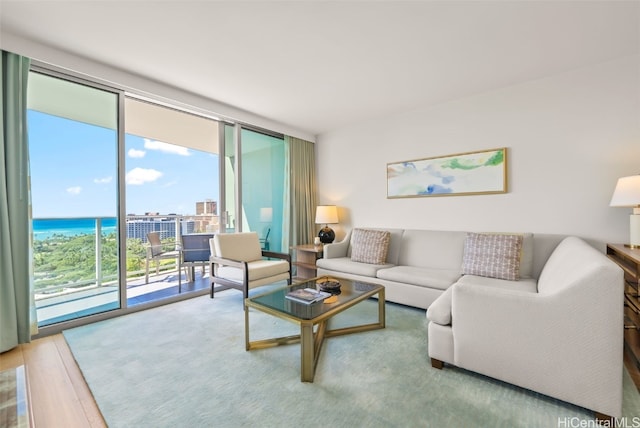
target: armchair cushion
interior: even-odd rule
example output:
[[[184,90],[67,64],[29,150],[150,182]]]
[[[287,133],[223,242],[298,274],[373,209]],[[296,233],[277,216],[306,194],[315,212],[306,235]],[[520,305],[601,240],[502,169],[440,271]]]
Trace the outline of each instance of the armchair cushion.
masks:
[[[289,270],[289,263],[284,260],[272,261],[274,260],[259,260],[246,263],[250,282],[266,278],[269,278],[281,274],[288,274]],[[225,266],[218,267],[218,276],[219,276],[242,283],[243,279],[243,269],[235,267]]]
[[[518,280],[520,276],[520,259],[522,246],[523,236],[519,235],[488,234],[468,233],[465,239],[463,261],[463,274],[468,275],[474,275],[507,280]]]
[[[255,232],[248,232],[246,233],[222,234],[216,234],[214,237],[214,253],[219,257],[239,261],[244,261],[248,262],[262,259],[262,251],[257,233]]]
[[[351,255],[351,261],[358,262],[376,264],[385,264],[387,256],[390,239],[390,234],[388,231],[364,229],[354,229],[351,239],[352,252]]]

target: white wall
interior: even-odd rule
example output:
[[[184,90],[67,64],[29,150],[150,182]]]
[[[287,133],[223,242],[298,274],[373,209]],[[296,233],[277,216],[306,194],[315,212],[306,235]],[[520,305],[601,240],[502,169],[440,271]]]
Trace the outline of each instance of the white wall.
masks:
[[[609,62],[431,107],[423,108],[321,135],[316,146],[321,203],[339,205],[340,224],[335,227],[337,238],[342,238],[351,227],[388,227],[455,230],[493,231],[575,234],[599,244],[606,242],[628,242],[630,209],[608,207],[617,178],[640,173],[640,56],[636,55]],[[386,199],[386,163],[459,153],[501,147],[508,147],[508,194]]]

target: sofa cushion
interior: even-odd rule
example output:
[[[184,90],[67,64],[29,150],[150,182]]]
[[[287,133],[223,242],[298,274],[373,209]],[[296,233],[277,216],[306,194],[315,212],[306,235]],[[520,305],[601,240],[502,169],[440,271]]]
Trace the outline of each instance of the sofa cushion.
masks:
[[[537,293],[537,283],[535,279],[523,279],[516,281],[511,281],[472,275],[465,275],[456,282],[455,286],[462,286],[466,287],[470,286],[498,288],[516,290],[529,293]],[[435,323],[442,325],[450,325],[452,321],[452,296],[454,285],[444,291],[429,307],[427,311],[427,318]]]
[[[434,269],[460,270],[463,256],[463,251],[466,232],[460,231],[418,230],[407,229],[402,236],[400,251],[400,256],[397,265],[402,266],[410,266]]]
[[[385,268],[393,267],[393,264],[384,264],[380,265],[356,262],[352,261],[350,257],[339,257],[341,258],[323,259],[318,259],[316,263],[317,267],[327,270],[338,272],[343,272],[355,275],[360,275],[375,278],[378,271]]]
[[[478,286],[500,288],[532,293],[537,293],[537,281],[534,279],[526,279],[522,278],[516,281],[498,279],[473,275],[465,275],[458,280],[457,283],[462,286]]]
[[[475,275],[500,279],[511,280],[519,280],[520,259],[523,237],[522,235],[490,234],[468,233],[465,240],[464,249],[462,273],[466,275]]]
[[[460,278],[460,270],[435,269],[406,266],[396,266],[377,271],[377,278],[414,285],[422,286],[444,290],[448,288]]]
[[[351,260],[355,262],[378,264],[384,264],[386,260],[387,256],[390,239],[390,233],[386,231],[355,228],[352,233],[351,242],[352,249],[351,254]]]

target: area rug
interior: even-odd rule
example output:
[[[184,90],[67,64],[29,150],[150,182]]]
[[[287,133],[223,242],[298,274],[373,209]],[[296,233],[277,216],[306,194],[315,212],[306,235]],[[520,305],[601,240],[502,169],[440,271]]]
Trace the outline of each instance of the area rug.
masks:
[[[387,329],[326,339],[313,383],[300,383],[300,348],[297,344],[247,352],[244,348],[244,321],[241,292],[229,290],[217,294],[213,300],[205,296],[65,331],[64,335],[109,427],[361,427],[530,427],[593,426],[592,414],[584,409],[467,371],[447,366],[442,371],[431,368],[427,352],[425,311],[387,303]],[[250,317],[252,340],[298,333],[295,325],[252,310]],[[377,301],[366,301],[346,311],[335,319],[332,327],[344,326],[370,318],[372,323],[377,315]],[[624,385],[624,415],[630,421],[640,416],[640,397],[626,371]]]

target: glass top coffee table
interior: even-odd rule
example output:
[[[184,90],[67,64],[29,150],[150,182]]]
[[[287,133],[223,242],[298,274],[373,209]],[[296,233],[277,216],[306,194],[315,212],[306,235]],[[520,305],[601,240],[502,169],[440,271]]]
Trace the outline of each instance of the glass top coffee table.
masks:
[[[286,298],[286,294],[291,291],[297,289],[309,288],[318,289],[317,284],[327,279],[327,277],[318,277],[302,283],[297,284],[245,299],[245,342],[247,351],[297,343],[301,343],[301,382],[313,382],[315,371],[323,342],[325,338],[385,328],[385,288],[381,285],[350,280],[334,277],[329,278],[340,283],[340,293],[332,295],[327,300],[309,304],[299,303]],[[300,325],[300,334],[296,335],[255,341],[250,341],[250,334],[249,316],[250,308],[281,318]],[[335,315],[375,295],[378,299],[378,322],[336,329],[327,329],[327,322]]]

